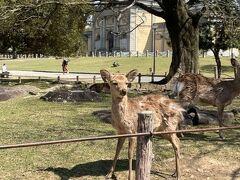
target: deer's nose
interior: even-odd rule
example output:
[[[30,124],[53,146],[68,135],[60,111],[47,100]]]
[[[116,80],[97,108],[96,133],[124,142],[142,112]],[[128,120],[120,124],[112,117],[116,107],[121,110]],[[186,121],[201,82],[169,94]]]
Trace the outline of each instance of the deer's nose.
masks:
[[[124,96],[127,94],[127,90],[126,89],[122,89],[120,93],[123,97]]]

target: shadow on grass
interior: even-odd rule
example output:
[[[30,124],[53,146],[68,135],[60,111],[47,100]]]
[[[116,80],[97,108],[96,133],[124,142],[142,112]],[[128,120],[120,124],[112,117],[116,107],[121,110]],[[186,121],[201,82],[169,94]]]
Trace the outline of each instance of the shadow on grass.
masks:
[[[70,169],[62,167],[50,167],[44,170],[45,171],[52,172],[57,175],[62,179],[60,180],[67,180],[71,178],[83,177],[84,176],[93,176],[91,177],[103,176],[107,175],[108,172],[112,164],[112,160],[99,160],[101,161],[90,162],[82,164],[79,164]],[[122,171],[127,171],[128,169],[128,160],[126,159],[124,160],[118,160],[115,172]],[[133,168],[135,171],[135,165],[136,163],[134,159],[133,164]]]
[[[204,73],[214,73],[214,67],[217,65],[205,65],[201,67],[201,71]],[[227,73],[234,72],[233,67],[229,65],[230,66],[222,66],[222,73]]]
[[[206,141],[210,141],[221,142],[227,145],[232,145],[230,144],[236,145],[236,143],[240,143],[239,134],[240,131],[237,129],[238,130],[234,130],[228,129],[230,130],[226,130],[222,131],[224,132],[225,139],[220,139],[219,136],[218,131],[215,131],[216,136],[213,136],[214,133],[208,134],[210,133],[204,132],[206,133],[184,133],[184,137],[183,140],[191,140]],[[237,125],[239,125],[238,123]]]

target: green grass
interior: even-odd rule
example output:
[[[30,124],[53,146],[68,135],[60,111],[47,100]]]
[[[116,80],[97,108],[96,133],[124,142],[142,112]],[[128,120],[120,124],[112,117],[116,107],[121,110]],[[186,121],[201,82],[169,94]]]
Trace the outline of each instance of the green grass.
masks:
[[[106,124],[92,115],[92,111],[110,108],[110,95],[103,95],[104,100],[100,102],[62,103],[46,102],[39,99],[39,97],[33,96],[26,98],[17,98],[6,101],[0,103],[0,140],[1,144],[10,144],[67,139],[102,135],[115,134],[115,131],[110,124]],[[111,161],[114,155],[115,150],[116,140],[102,140],[98,141],[42,146],[16,149],[0,150],[0,161],[1,167],[0,169],[1,179],[7,180],[12,179],[55,179],[103,179],[111,165]],[[218,140],[218,135],[214,133],[196,134],[190,134],[182,139],[182,146],[183,164],[189,165],[189,159],[200,159],[206,156],[217,159],[224,157],[233,162],[239,162],[240,153],[239,150],[239,130],[226,131],[227,140],[221,141]],[[155,160],[153,164],[153,172],[167,172],[172,173],[174,169],[173,152],[169,143],[158,138],[154,138],[154,148]],[[127,142],[120,156],[120,160],[118,163],[116,175],[120,179],[127,179]],[[161,176],[153,173],[151,179],[161,179]],[[182,179],[188,179],[187,172],[185,172]],[[184,165],[183,171],[186,171],[186,165]]]
[[[100,69],[104,68],[109,70],[112,72],[123,72],[125,73],[132,69],[137,69],[143,74],[149,74],[149,68],[153,66],[153,57],[131,57],[133,58],[125,57],[120,58],[118,57],[104,57],[100,58],[84,57],[78,58],[70,58],[69,69],[70,72],[93,72],[98,73]],[[62,59],[46,58],[41,59],[30,59],[8,60],[2,60],[1,62],[7,64],[9,70],[24,70],[57,71],[62,71],[61,68]],[[216,65],[213,57],[207,57],[205,58],[200,58],[200,62],[201,72],[206,75],[212,77],[214,76],[213,73],[214,66]],[[156,74],[163,74],[168,71],[171,62],[171,58],[161,57],[156,57]],[[229,75],[233,76],[233,70],[230,64],[229,58],[223,57],[222,59],[223,73]],[[114,61],[118,62],[121,66],[115,68],[111,67]]]
[[[0,140],[1,144],[11,144],[67,139],[114,134],[116,133],[111,124],[107,124],[91,114],[94,110],[109,109],[111,104],[110,95],[103,95],[103,101],[99,102],[63,103],[46,102],[39,99],[39,96],[33,96],[11,99],[0,103]],[[0,179],[7,180],[43,180],[47,179],[56,180],[81,179],[88,180],[97,179],[95,180],[103,179],[111,165],[112,160],[115,152],[116,140],[103,140],[97,141],[65,144],[13,149],[0,150]],[[182,163],[182,180],[195,179],[230,179],[234,177],[233,173],[239,168],[240,156],[239,144],[240,146],[239,136],[240,130],[231,130],[226,132],[226,140],[220,141],[216,132],[187,134],[181,141]],[[152,64],[152,58],[80,58],[76,59],[72,58],[69,67],[70,71],[89,72],[97,72],[102,68],[106,68],[114,72],[118,71],[125,72],[137,67],[142,73],[148,73],[148,69]],[[171,177],[160,173],[172,174],[174,170],[173,152],[170,144],[166,141],[159,138],[153,138],[155,159],[153,163],[151,179],[156,180],[163,179],[162,175],[169,179]],[[2,61],[2,63],[7,63],[10,70],[44,70],[61,71],[61,60],[51,59],[42,59],[40,60],[14,60]],[[119,179],[127,179],[128,170],[127,153],[127,143],[125,143],[117,168],[116,174]],[[212,58],[201,59],[202,72],[211,75],[211,70],[215,64]],[[170,61],[168,58],[157,58],[157,71],[160,74],[167,71]],[[44,88],[51,86],[40,81],[29,82],[29,84]],[[229,59],[223,59],[223,64],[226,69],[226,73],[231,73]],[[227,108],[229,110],[240,106],[240,99],[236,98],[232,105]],[[121,67],[113,68],[110,67],[113,61],[118,61]],[[234,122],[235,126],[240,124],[240,118],[236,117]],[[203,167],[208,167],[209,171],[201,173]],[[224,174],[224,170],[229,171]],[[213,164],[216,160],[217,164]]]

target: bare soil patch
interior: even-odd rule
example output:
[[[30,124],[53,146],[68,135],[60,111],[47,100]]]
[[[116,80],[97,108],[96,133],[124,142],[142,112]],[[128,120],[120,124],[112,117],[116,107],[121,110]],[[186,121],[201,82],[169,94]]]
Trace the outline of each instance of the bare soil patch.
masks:
[[[41,90],[35,87],[36,86],[24,85],[20,85],[16,86],[10,87],[1,86],[0,89],[0,101],[5,101],[12,98],[20,96],[33,95],[35,95],[39,93],[40,91]]]

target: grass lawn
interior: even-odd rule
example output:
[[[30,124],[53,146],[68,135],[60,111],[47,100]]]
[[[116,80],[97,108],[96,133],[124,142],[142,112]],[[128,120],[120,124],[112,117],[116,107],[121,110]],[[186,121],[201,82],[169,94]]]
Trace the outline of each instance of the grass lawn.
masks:
[[[1,144],[9,144],[33,142],[66,139],[115,134],[115,131],[110,124],[103,122],[98,118],[92,115],[93,111],[105,109],[110,109],[111,101],[110,95],[104,93],[102,102],[63,103],[47,102],[39,99],[39,96],[30,96],[14,98],[7,101],[0,102],[0,140]],[[115,152],[116,140],[102,140],[88,142],[53,145],[25,148],[0,150],[0,180],[66,180],[70,179],[93,180],[99,180],[103,179],[111,165],[112,160]],[[235,179],[239,178],[240,146],[240,130],[230,130],[225,132],[226,140],[219,140],[217,132],[186,134],[184,138],[181,138],[181,152],[182,156],[181,160],[182,180],[202,180],[206,179],[215,180]],[[70,71],[89,72],[97,72],[102,68],[110,69],[112,72],[117,71],[126,72],[133,68],[138,68],[143,73],[148,73],[148,68],[151,67],[152,58],[99,58],[80,58],[76,59],[72,58],[69,67]],[[170,175],[174,172],[174,154],[171,146],[168,142],[157,137],[153,138],[154,158],[152,169],[151,179],[155,180],[168,179],[172,179]],[[43,59],[39,60],[4,60],[10,70],[44,70],[61,71],[61,60],[51,59]],[[123,180],[127,179],[128,170],[127,151],[127,142],[121,153],[116,172],[117,179]],[[169,64],[170,60],[166,58],[160,58],[157,62],[157,71],[160,74],[165,72]],[[209,73],[214,65],[213,59],[201,59],[202,72]],[[233,103],[225,110],[230,110],[240,106],[240,98],[236,98]],[[223,64],[227,73],[231,73],[229,59],[224,59]],[[238,114],[233,121],[233,125],[240,125],[240,118]],[[121,67],[111,68],[112,61],[118,61]],[[36,81],[33,85],[37,85]]]
[[[100,58],[84,57],[78,58],[70,58],[70,62],[68,68],[70,72],[93,72],[98,73],[100,69],[105,68],[112,72],[127,72],[132,69],[137,69],[143,74],[149,74],[149,68],[152,67],[153,61],[152,57],[145,58],[147,57],[131,57],[133,58],[125,57],[120,58],[118,57],[104,57]],[[1,60],[2,64],[5,63],[7,64],[9,70],[34,70],[47,71],[45,70],[54,71],[62,71],[61,68],[62,59],[48,58],[41,59],[30,59],[8,60]],[[200,58],[200,62],[201,72],[202,73],[207,76],[212,77],[214,76],[213,72],[214,72],[215,61],[213,57],[208,57],[204,58]],[[156,74],[163,74],[168,71],[171,62],[171,58],[161,57],[156,57]],[[225,74],[233,76],[233,70],[228,57],[222,57],[223,74],[223,78]],[[111,67],[114,61],[119,63],[121,65],[117,67]]]
[[[110,108],[110,95],[103,95],[103,102],[63,103],[46,102],[41,100],[36,96],[31,96],[23,98],[17,98],[6,101],[0,103],[0,140],[1,144],[8,144],[32,142],[77,138],[84,137],[102,135],[115,134],[115,131],[110,124],[107,124],[92,115],[92,111]],[[103,179],[107,172],[111,164],[115,151],[116,140],[102,140],[98,141],[42,146],[17,149],[0,150],[0,179],[8,180],[11,179],[55,179]],[[206,179],[210,176],[210,179],[230,179],[239,166],[240,157],[239,142],[239,130],[226,131],[226,140],[220,141],[217,134],[213,132],[203,133],[188,134],[181,140],[182,164],[182,179]],[[174,155],[170,144],[166,141],[158,138],[154,138],[154,150],[155,158],[153,163],[151,179],[165,179],[161,176],[171,179],[169,175],[174,172]],[[118,164],[116,174],[119,179],[127,179],[127,142],[121,154]],[[238,98],[230,108],[238,106],[240,101]],[[239,117],[234,124],[239,125]]]

